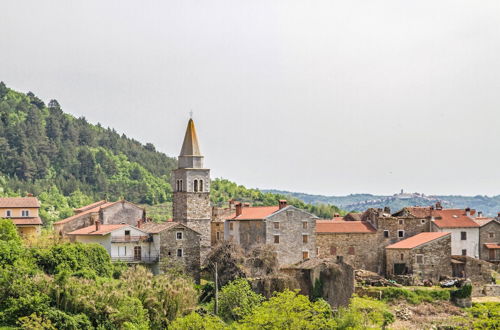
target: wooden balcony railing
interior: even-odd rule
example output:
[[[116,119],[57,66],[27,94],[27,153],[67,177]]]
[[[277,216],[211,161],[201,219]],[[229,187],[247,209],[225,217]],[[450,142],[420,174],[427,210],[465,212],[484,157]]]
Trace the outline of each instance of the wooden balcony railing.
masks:
[[[150,236],[135,236],[125,235],[123,236],[113,236],[111,237],[111,241],[112,243],[123,242],[139,242],[148,241],[149,237]]]
[[[153,263],[158,262],[159,258],[158,256],[144,257],[143,256],[139,257],[127,257],[123,256],[121,257],[112,257],[111,260],[115,262],[118,261],[120,261],[128,263]]]

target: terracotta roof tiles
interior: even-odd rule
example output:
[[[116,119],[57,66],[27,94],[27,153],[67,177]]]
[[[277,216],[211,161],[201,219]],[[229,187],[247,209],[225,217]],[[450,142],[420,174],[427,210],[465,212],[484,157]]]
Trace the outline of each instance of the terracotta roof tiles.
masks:
[[[440,238],[451,235],[450,233],[444,232],[424,232],[408,238],[400,241],[391,245],[387,246],[386,249],[412,249],[419,246]]]
[[[436,219],[432,222],[440,228],[468,228],[479,227],[480,225],[474,221],[472,217],[466,215],[466,211],[463,209],[445,209],[441,210],[432,210],[432,216]],[[476,212],[472,209],[469,215],[472,215]]]
[[[107,202],[103,204],[101,204],[93,208],[87,209],[85,211],[81,212],[69,217],[54,223],[54,225],[63,224],[69,222],[82,216],[86,215],[90,213],[98,212],[101,208],[105,208],[119,202]]]
[[[376,231],[368,222],[362,221],[355,221],[333,220],[316,220],[316,233],[322,234],[325,233],[375,233]]]
[[[3,197],[1,198],[0,199],[0,208],[39,208],[40,204],[39,200],[35,197]]]
[[[261,206],[259,207],[242,207],[242,214],[237,217],[235,212],[226,218],[228,220],[260,220],[265,218],[279,210],[279,206]]]
[[[15,218],[7,218],[9,219],[16,225],[42,225],[43,223],[40,217],[17,217]]]
[[[96,230],[96,228],[95,224],[90,226],[79,229],[69,233],[66,235],[104,235],[108,234],[117,229],[119,229],[124,227],[128,227],[131,225],[125,224],[101,224],[99,230]]]

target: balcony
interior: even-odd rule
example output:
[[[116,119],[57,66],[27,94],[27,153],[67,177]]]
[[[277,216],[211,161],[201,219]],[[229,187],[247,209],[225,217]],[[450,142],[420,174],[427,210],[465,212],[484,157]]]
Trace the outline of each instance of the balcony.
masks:
[[[144,242],[149,241],[150,237],[148,236],[135,236],[126,235],[122,236],[112,236],[111,238],[111,242],[113,243],[117,243],[136,242]]]
[[[144,257],[128,257],[122,256],[124,257],[111,257],[112,262],[116,262],[119,261],[127,263],[154,263],[158,262],[159,258],[158,256]]]

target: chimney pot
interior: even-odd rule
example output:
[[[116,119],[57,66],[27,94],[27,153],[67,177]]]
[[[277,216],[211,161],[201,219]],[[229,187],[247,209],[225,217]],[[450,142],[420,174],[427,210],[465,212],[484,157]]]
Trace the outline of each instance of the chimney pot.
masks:
[[[142,219],[139,219],[137,222],[137,228],[141,228],[142,224]]]
[[[279,200],[279,209],[281,209],[287,206],[287,200]]]
[[[498,212],[497,215],[498,218],[500,218],[500,212]]]
[[[471,210],[468,206],[465,210],[466,214],[466,216],[470,216]]]
[[[100,230],[101,226],[101,224],[99,220],[96,220],[95,223],[96,231]]]
[[[483,212],[481,211],[480,210],[477,214],[478,217],[482,217],[483,216]]]
[[[236,215],[237,216],[238,216],[242,214],[242,205],[241,203],[237,203],[236,205],[235,203]]]

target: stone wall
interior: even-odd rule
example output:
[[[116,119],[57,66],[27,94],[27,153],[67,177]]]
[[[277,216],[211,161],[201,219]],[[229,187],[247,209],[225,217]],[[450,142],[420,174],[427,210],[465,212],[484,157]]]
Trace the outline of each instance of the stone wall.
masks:
[[[351,265],[356,269],[363,269],[375,272],[381,271],[379,264],[378,234],[374,233],[318,233],[316,236],[316,243],[319,254],[318,255],[319,258],[333,258],[342,257],[343,261]]]
[[[167,266],[169,262],[164,259],[169,259],[180,262],[185,266],[186,272],[188,274],[192,274],[197,283],[199,283],[200,275],[200,235],[193,231],[183,226],[177,225],[176,227],[170,228],[159,233],[160,239],[159,243],[160,245],[160,263]],[[177,257],[177,249],[183,249],[183,257]],[[176,235],[177,232],[183,232],[183,239],[179,240]]]
[[[435,282],[439,281],[441,277],[452,276],[451,267],[451,238],[449,235],[442,238],[435,240],[412,249],[386,249],[386,253],[387,275],[394,275],[394,264],[406,264],[407,274],[412,274],[423,280],[430,279]],[[422,263],[417,262],[417,255],[422,255]]]
[[[97,212],[85,214],[69,221],[64,223],[54,225],[54,229],[55,233],[63,237],[65,234],[81,228],[87,227],[94,224],[95,220],[99,220],[99,213]]]
[[[265,224],[263,220],[243,220],[239,221],[229,221],[234,223],[233,225],[234,231],[233,235],[237,236],[236,242],[239,244],[244,251],[249,251],[253,247],[257,245],[265,244],[266,240],[266,231]],[[228,231],[231,233],[231,230]]]
[[[500,244],[500,223],[496,221],[492,221],[487,224],[479,228],[479,258],[483,260],[490,260],[490,250],[483,245],[486,243],[493,243]],[[500,251],[496,252],[493,260],[500,260]],[[489,237],[492,235],[494,237]]]
[[[478,259],[467,256],[461,256],[453,255],[452,258],[454,260],[462,263],[463,265],[464,276],[472,281],[473,285],[491,284],[492,280],[491,271],[493,269],[493,265],[491,263]],[[458,276],[462,274],[453,274]]]
[[[279,264],[281,266],[294,264],[303,260],[303,253],[307,252],[309,258],[316,258],[316,221],[317,217],[307,212],[291,206],[288,206],[268,217],[265,222],[265,232],[266,239],[265,243],[274,246],[276,250]],[[274,243],[274,236],[279,234],[279,243]],[[279,228],[275,228],[275,223],[279,223]],[[304,243],[304,236],[307,236],[307,242]],[[253,239],[251,235],[248,239]]]
[[[202,250],[205,250],[211,246],[211,208],[210,204],[209,193],[175,192],[173,198],[173,219],[175,222],[179,222],[191,228],[201,234],[201,242]]]
[[[100,217],[100,221],[104,224],[118,224],[125,223],[133,226],[137,226],[138,220],[143,219],[145,215],[144,209],[132,203],[126,201],[122,201],[114,204],[101,210],[99,217]]]

